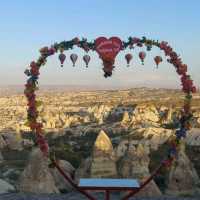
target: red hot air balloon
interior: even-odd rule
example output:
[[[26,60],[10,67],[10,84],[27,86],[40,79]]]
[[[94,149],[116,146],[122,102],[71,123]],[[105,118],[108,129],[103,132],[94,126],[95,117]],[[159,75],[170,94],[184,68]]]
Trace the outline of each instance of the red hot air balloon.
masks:
[[[127,67],[129,67],[129,64],[133,57],[132,54],[129,53],[125,55],[125,58],[127,62]]]
[[[78,58],[77,54],[72,54],[71,53],[70,58],[73,64],[74,67],[75,65],[75,64]]]
[[[84,54],[83,59],[86,65],[87,68],[90,61],[90,56],[89,55],[85,55]]]
[[[66,58],[66,55],[62,53],[59,54],[59,58],[61,65],[62,68],[63,66],[63,64]]]
[[[158,56],[154,57],[154,60],[157,66],[157,69],[159,64],[161,61],[162,63],[162,57],[161,56]]]
[[[141,59],[143,66],[144,64],[144,60],[146,56],[146,53],[144,51],[140,51],[142,52],[139,52],[139,58]]]

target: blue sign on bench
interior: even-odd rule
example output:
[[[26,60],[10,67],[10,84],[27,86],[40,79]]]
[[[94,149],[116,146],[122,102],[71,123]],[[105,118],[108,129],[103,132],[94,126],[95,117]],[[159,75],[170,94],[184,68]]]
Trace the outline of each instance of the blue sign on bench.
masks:
[[[137,180],[135,179],[114,179],[96,178],[81,178],[79,182],[79,187],[96,188],[94,187],[101,188],[125,188],[129,189],[134,188],[139,188],[140,186]]]

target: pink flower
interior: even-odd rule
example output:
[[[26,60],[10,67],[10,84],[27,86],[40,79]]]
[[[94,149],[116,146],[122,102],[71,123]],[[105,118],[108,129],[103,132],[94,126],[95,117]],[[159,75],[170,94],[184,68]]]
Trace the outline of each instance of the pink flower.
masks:
[[[160,49],[164,50],[167,46],[168,43],[164,41],[163,40],[160,44]]]
[[[196,87],[194,86],[193,86],[191,91],[193,92],[191,93],[196,93],[197,91]]]
[[[140,42],[140,39],[135,37],[133,37],[131,41],[132,44],[135,44]]]
[[[186,74],[187,70],[187,65],[185,64],[181,64],[183,65],[179,65],[179,67],[177,69],[177,73],[180,75]]]
[[[52,47],[48,49],[48,54],[49,56],[54,54],[56,51],[57,50],[53,47]]]

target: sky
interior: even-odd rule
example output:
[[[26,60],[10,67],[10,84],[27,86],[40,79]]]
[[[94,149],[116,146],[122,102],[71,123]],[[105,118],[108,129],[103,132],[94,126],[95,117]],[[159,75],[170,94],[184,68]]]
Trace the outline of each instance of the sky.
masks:
[[[39,49],[44,46],[50,46],[56,42],[60,42],[64,40],[70,40],[75,37],[86,38],[91,41],[100,36],[107,36],[105,37],[117,36],[126,41],[129,36],[136,37],[146,36],[147,38],[154,39],[161,41],[168,41],[171,46],[181,55],[183,62],[187,64],[195,84],[199,89],[200,80],[200,0],[194,0],[190,1],[186,0],[122,0],[78,0],[74,1],[60,0],[18,0],[10,1],[0,0],[0,72],[1,76],[0,81],[0,85],[22,85],[26,82],[26,77],[23,72],[28,66],[31,61],[37,59],[39,55]],[[129,50],[119,53],[116,59],[115,70],[112,77],[104,79],[102,69],[102,63],[95,52],[89,53],[91,57],[91,61],[87,70],[81,56],[85,54],[82,50],[75,49],[66,53],[67,58],[63,69],[61,68],[58,59],[58,55],[49,58],[46,65],[42,67],[39,81],[40,85],[95,85],[101,87],[119,87],[117,86],[132,87],[144,86],[151,87],[167,87],[180,88],[180,83],[179,78],[174,69],[174,67],[167,63],[162,52],[154,47],[151,52],[147,52],[147,56],[144,67],[141,65],[138,56],[138,50]],[[71,53],[77,53],[79,57],[76,67],[72,67],[69,57]],[[152,58],[157,55],[163,56],[163,62],[157,70]],[[125,53],[133,53],[133,60],[129,69],[124,58]]]

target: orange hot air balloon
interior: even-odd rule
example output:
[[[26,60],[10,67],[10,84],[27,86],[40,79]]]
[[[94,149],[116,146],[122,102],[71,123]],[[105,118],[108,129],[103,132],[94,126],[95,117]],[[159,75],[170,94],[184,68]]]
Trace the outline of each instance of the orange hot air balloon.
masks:
[[[125,55],[125,58],[127,62],[127,67],[129,67],[129,64],[133,57],[132,54],[129,53]]]
[[[143,66],[144,64],[144,60],[146,56],[146,53],[144,51],[140,51],[142,52],[139,52],[139,58],[141,59]]]
[[[160,64],[161,61],[162,63],[162,57],[161,56],[158,56],[154,57],[154,60],[157,66],[158,69],[158,65]]]
[[[70,58],[73,64],[74,67],[75,65],[75,64],[78,58],[78,55],[73,53],[73,54],[70,55]]]
[[[87,68],[90,61],[90,56],[89,55],[85,55],[84,54],[83,59],[86,65]]]
[[[59,54],[59,58],[61,65],[62,68],[64,63],[64,62],[66,58],[66,55],[62,53]]]

